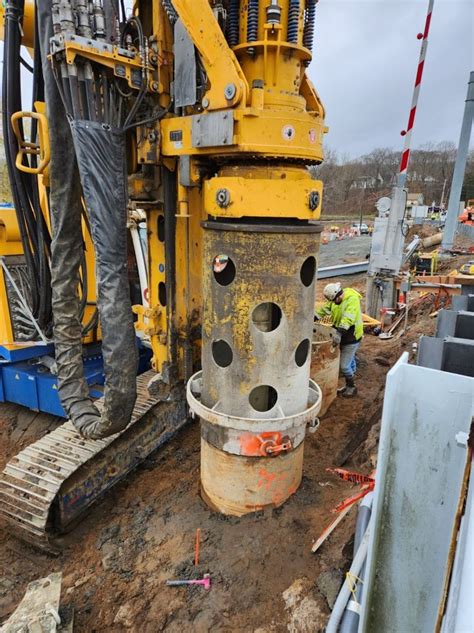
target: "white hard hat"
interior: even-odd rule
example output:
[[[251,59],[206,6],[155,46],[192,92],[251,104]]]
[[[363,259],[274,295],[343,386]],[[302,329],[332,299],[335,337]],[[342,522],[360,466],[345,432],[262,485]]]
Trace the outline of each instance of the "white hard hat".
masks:
[[[342,292],[341,284],[342,283],[339,282],[335,283],[330,283],[326,285],[323,292],[324,296],[327,300],[332,301]]]

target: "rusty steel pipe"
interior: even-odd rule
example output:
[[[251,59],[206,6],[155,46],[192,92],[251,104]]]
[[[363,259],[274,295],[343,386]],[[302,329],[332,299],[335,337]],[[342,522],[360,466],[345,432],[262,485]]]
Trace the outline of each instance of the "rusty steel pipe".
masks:
[[[279,507],[298,487],[302,478],[303,449],[306,425],[316,419],[321,403],[321,389],[310,379],[311,349],[316,272],[321,228],[316,225],[279,225],[218,222],[204,222],[203,259],[203,331],[202,370],[188,382],[188,402],[192,411],[201,418],[201,490],[203,498],[211,507],[225,514],[241,515],[267,507]]]
[[[443,232],[439,232],[439,233],[433,235],[422,239],[421,242],[423,248],[429,248],[429,247],[441,244],[443,237]]]

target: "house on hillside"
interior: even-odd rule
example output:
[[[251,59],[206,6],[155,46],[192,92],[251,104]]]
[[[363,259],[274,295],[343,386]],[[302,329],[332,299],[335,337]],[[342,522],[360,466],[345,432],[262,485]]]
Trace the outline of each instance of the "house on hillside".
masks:
[[[384,180],[382,176],[378,174],[377,178],[370,176],[363,176],[355,178],[352,182],[350,186],[351,189],[376,189],[382,187],[384,184]]]
[[[424,197],[422,193],[408,193],[407,197],[407,201],[406,205],[407,211],[411,211],[415,206],[420,206],[424,205]]]
[[[424,204],[424,197],[422,193],[410,193],[407,195],[407,199],[406,208],[407,216],[419,221],[426,219],[428,212],[428,206]]]

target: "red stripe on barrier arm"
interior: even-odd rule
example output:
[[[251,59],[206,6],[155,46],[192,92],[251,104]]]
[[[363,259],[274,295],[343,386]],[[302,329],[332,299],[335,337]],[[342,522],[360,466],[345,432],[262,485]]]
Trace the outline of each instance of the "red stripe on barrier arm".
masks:
[[[400,172],[402,172],[406,170],[408,165],[410,150],[405,150],[402,155],[402,157],[400,167]]]
[[[414,124],[415,117],[416,111],[416,106],[414,106],[410,112],[408,124],[407,131],[410,131],[412,128]]]
[[[427,16],[425,25],[424,36],[423,34],[424,39],[427,39],[430,27],[431,19],[432,14],[430,12]]]
[[[415,83],[415,87],[419,85],[421,83],[423,72],[424,65],[424,61],[425,60],[421,61],[418,67]]]

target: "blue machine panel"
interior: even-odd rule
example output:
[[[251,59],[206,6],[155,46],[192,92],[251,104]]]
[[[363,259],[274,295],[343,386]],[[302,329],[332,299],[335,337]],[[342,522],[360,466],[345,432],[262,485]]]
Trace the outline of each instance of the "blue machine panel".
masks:
[[[0,345],[0,363],[3,360],[10,362],[14,362],[31,359],[50,354],[54,354],[54,345],[52,344],[32,344],[23,346],[9,345]]]
[[[39,363],[37,359],[27,356],[28,360],[21,360],[17,362],[0,362],[0,402],[12,402],[36,410],[62,417],[66,417],[58,396],[57,379],[45,366]],[[103,372],[103,362],[99,347],[95,346],[91,348],[85,348],[84,365],[84,376],[90,388],[90,394],[92,398],[98,398],[103,395],[101,387],[105,381],[105,376]],[[152,351],[140,345],[139,349],[140,357],[138,374],[148,370]],[[39,355],[44,355],[44,346]]]

